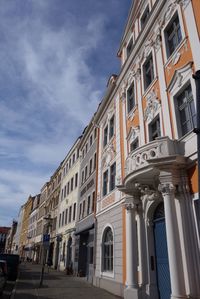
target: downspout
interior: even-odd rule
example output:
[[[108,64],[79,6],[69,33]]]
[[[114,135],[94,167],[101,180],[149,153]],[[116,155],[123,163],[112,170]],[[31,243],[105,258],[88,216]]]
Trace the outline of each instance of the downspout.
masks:
[[[196,86],[196,105],[197,117],[197,121],[196,128],[193,129],[194,133],[196,133],[197,137],[197,155],[198,173],[198,200],[200,203],[200,70],[198,70],[193,76]],[[197,221],[198,225],[199,235],[200,233],[200,219]],[[200,205],[199,203],[198,208],[199,209],[198,213],[200,216]]]

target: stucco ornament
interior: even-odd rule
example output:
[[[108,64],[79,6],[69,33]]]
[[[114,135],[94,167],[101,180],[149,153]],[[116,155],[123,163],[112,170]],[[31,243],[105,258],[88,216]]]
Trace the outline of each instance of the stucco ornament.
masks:
[[[174,194],[176,189],[174,185],[171,183],[161,183],[160,185],[159,183],[158,189],[162,194],[164,196],[172,194]]]
[[[135,127],[131,127],[128,134],[127,139],[130,143],[131,142],[133,141],[138,137],[139,133],[139,126]]]
[[[159,102],[156,94],[154,90],[152,90],[147,96],[146,98],[147,102],[147,106],[144,113],[144,120],[150,121],[153,120],[154,117],[156,113],[160,107],[160,102]]]
[[[102,166],[104,167],[108,167],[113,159],[114,157],[115,150],[113,144],[109,144],[106,149],[106,150],[103,155],[102,160]]]

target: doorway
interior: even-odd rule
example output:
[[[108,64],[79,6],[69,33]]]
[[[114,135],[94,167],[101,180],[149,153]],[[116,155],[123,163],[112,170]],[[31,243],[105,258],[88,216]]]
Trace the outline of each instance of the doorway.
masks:
[[[157,284],[159,296],[160,299],[170,299],[171,295],[171,290],[170,275],[168,258],[167,243],[166,232],[165,219],[164,208],[164,204],[162,201],[157,207],[154,213],[154,219],[153,217],[154,227],[154,234],[155,252],[155,256],[157,275]]]

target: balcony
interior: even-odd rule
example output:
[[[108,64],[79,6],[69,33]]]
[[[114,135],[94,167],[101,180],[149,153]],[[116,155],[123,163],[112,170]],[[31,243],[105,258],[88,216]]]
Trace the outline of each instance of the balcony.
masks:
[[[134,181],[153,182],[159,174],[161,168],[171,165],[181,165],[185,164],[184,149],[184,143],[177,140],[172,140],[167,137],[160,137],[155,140],[147,144],[140,147],[130,154],[127,158],[125,164],[125,174],[124,185],[129,185]]]

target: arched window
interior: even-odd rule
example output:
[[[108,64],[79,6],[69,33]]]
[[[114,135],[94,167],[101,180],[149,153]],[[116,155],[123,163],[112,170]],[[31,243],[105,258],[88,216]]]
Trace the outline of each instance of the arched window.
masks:
[[[107,227],[104,232],[103,236],[102,245],[102,265],[103,271],[112,272],[113,270],[113,235],[112,231],[110,227]]]

